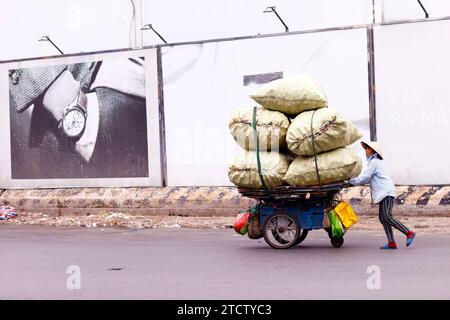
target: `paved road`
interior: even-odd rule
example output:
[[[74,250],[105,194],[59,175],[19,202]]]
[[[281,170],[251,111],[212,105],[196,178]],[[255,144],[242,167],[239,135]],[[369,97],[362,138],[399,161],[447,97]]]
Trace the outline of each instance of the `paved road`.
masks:
[[[204,230],[162,229],[148,230],[53,228],[30,226],[0,226],[0,299],[7,299],[242,299],[328,299],[351,298],[362,299],[417,298],[450,299],[450,235],[419,235],[412,248],[404,248],[404,238],[396,234],[402,245],[399,250],[387,252],[378,249],[379,245],[384,243],[384,235],[379,232],[348,231],[343,248],[338,249],[332,248],[326,234],[322,230],[312,232],[301,246],[286,250],[274,250],[267,246],[263,240],[253,240],[237,235],[231,230]],[[81,290],[68,290],[66,283],[69,276],[66,272],[69,265],[79,265],[81,272]],[[381,273],[381,289],[368,290],[367,285],[367,268],[372,265],[379,266]]]

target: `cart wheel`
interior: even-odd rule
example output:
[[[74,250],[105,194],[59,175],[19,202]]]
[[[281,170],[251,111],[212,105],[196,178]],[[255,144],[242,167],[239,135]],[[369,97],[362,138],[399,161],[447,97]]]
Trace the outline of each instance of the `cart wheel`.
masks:
[[[331,238],[331,243],[334,247],[338,248],[342,246],[344,243],[344,238]]]
[[[272,247],[276,249],[285,249],[291,247],[295,245],[300,236],[300,228],[297,219],[296,219],[284,214],[276,214],[266,219],[263,225],[263,235],[266,242]]]
[[[296,245],[297,245],[304,241],[308,234],[308,230],[302,229],[301,235],[300,236],[296,242],[295,246]]]

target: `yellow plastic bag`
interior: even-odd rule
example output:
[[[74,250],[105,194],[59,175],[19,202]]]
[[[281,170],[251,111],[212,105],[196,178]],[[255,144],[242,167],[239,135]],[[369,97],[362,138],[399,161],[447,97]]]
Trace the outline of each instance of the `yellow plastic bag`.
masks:
[[[341,221],[345,228],[349,228],[357,222],[358,218],[354,211],[350,205],[349,203],[342,201],[335,207],[334,211],[339,217]]]

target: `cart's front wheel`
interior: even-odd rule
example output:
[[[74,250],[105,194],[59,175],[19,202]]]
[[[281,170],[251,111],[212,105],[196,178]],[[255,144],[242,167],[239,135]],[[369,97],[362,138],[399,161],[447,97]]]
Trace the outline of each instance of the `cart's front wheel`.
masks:
[[[338,248],[342,246],[344,242],[344,238],[331,238],[331,243],[334,247]]]
[[[285,249],[294,246],[298,240],[300,236],[300,228],[297,219],[287,215],[283,214],[275,214],[265,220],[263,227],[263,235],[266,242],[272,247],[278,249]]]

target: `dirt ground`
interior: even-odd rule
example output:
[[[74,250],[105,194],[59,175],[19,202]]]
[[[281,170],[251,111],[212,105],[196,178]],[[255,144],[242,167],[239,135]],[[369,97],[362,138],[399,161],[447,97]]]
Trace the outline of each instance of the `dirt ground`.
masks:
[[[62,226],[76,226],[88,228],[98,228],[117,227],[137,229],[150,228],[202,228],[221,229],[232,228],[235,217],[193,217],[171,216],[145,216],[131,215],[118,212],[113,212],[84,216],[67,216],[55,217],[49,216],[43,213],[27,213],[19,212],[17,217],[7,220],[0,221],[0,224],[24,225],[36,225],[53,227]],[[396,218],[408,227],[423,233],[450,233],[450,217],[427,217],[397,216]],[[378,230],[383,232],[382,227],[378,220],[378,217],[372,216],[359,216],[358,223],[351,228],[354,230]]]

